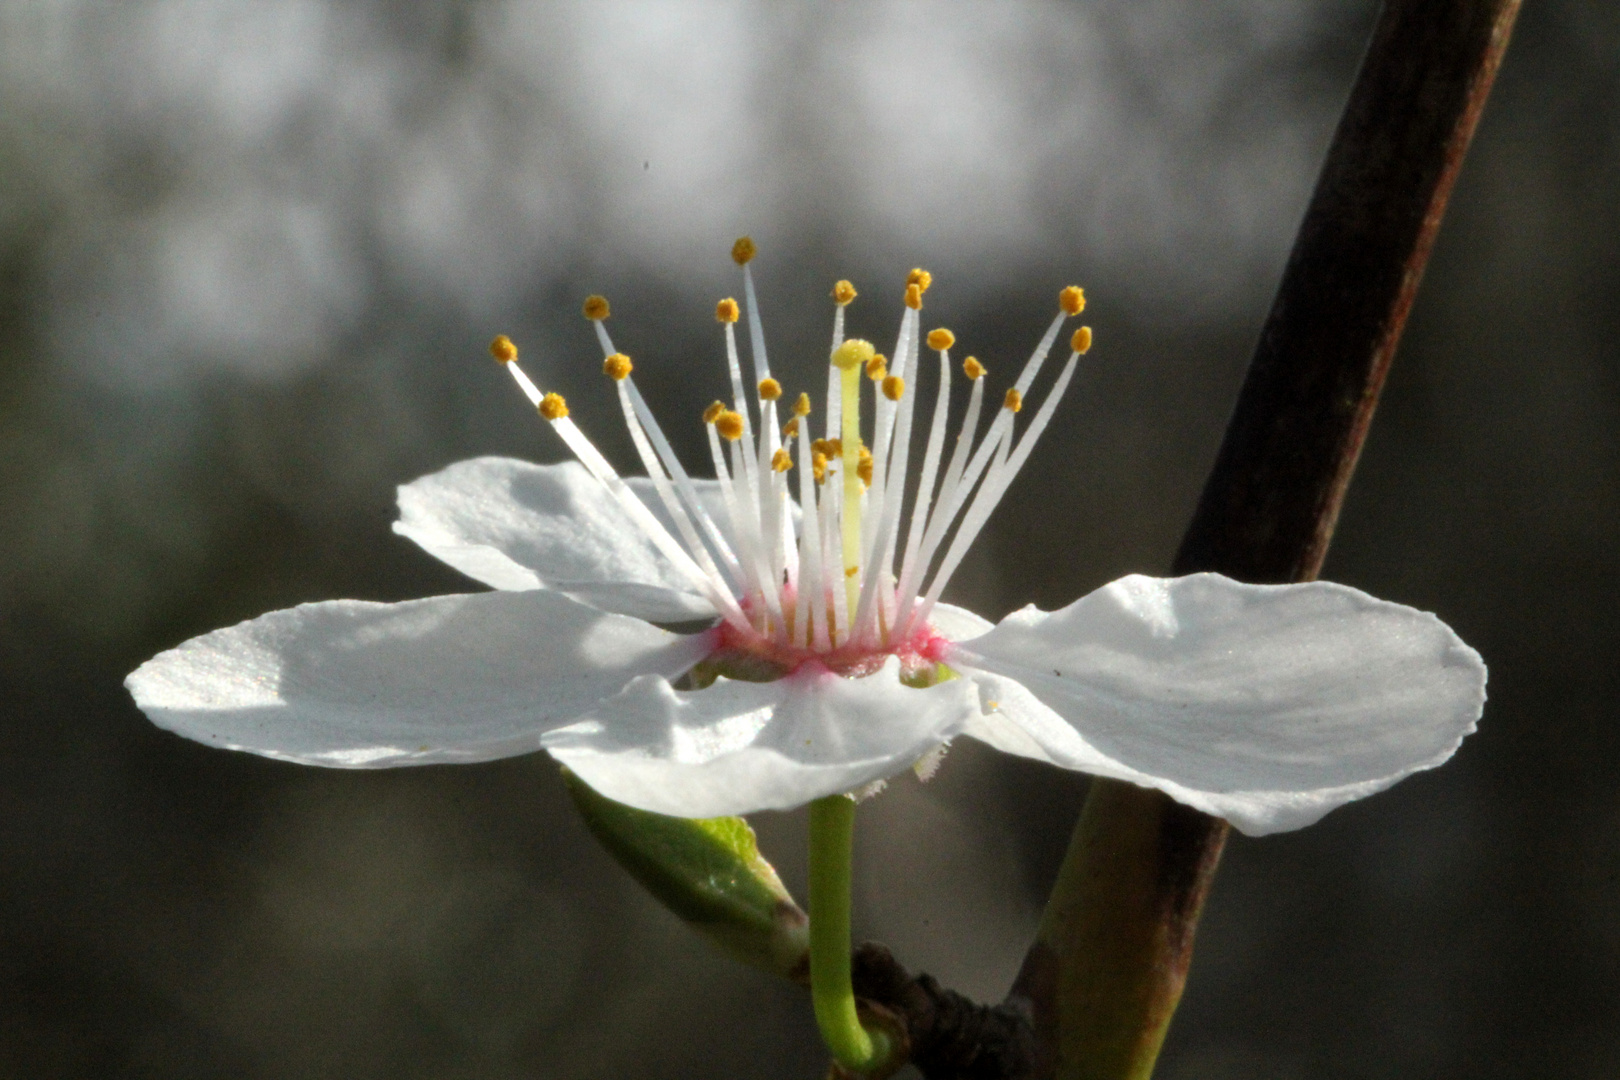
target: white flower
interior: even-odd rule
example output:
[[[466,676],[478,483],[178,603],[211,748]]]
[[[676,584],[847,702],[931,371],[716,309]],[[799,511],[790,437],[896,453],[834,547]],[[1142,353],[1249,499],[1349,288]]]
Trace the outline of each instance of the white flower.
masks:
[[[533,386],[504,337],[493,350],[580,461],[544,467],[496,457],[465,461],[400,488],[398,532],[495,591],[390,604],[338,601],[302,605],[196,638],[143,664],[126,683],[153,722],[199,741],[306,764],[361,768],[479,761],[545,749],[606,796],[651,811],[700,818],[794,806],[891,777],[961,734],[1026,757],[1155,788],[1255,835],[1295,828],[1449,757],[1478,721],[1486,676],[1480,657],[1436,617],[1332,583],[1255,587],[1207,573],[1173,580],[1127,576],[1051,614],[1027,607],[995,625],[938,600],[943,587],[1035,445],[1091,341],[1083,327],[1037,413],[1020,434],[1014,422],[1065,321],[1084,306],[1079,289],[1063,290],[1059,312],[983,433],[984,368],[969,357],[970,399],[956,439],[947,438],[952,334],[921,331],[920,310],[929,275],[913,272],[892,362],[843,335],[843,313],[855,290],[839,282],[823,440],[811,440],[808,394],[782,427],[747,262],[753,247],[739,241],[755,376],[745,389],[735,340],[736,302],[720,303],[734,403],[705,413],[716,480],[692,479],[672,453],[605,330],[606,301],[586,302],[648,478],[623,480],[575,427],[562,400]],[[939,381],[909,508],[905,507],[923,341],[938,357]],[[861,382],[874,383],[867,461],[860,416]],[[685,635],[655,626],[702,619],[714,625]]]

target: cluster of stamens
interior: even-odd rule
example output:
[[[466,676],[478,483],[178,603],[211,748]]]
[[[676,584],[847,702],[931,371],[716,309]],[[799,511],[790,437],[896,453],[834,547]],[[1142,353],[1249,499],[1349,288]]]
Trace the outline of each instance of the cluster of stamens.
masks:
[[[928,620],[945,586],[1047,426],[1092,338],[1088,326],[1073,332],[1070,355],[1024,432],[1014,433],[1015,420],[1066,319],[1084,310],[1084,295],[1076,286],[1061,290],[1057,314],[985,432],[979,435],[987,368],[972,356],[961,367],[972,388],[955,440],[947,440],[953,333],[940,327],[922,335],[920,312],[932,275],[916,269],[908,276],[902,320],[892,361],[864,340],[845,338],[845,310],[858,294],[849,281],[837,282],[823,436],[812,438],[810,394],[798,394],[786,425],[778,422],[783,385],[771,376],[749,262],[755,245],[744,237],[731,253],[742,271],[754,379],[745,384],[735,335],[741,312],[735,299],[720,300],[715,311],[724,332],[733,403],[715,401],[702,415],[730,530],[729,537],[709,513],[634,382],[632,360],[615,349],[604,325],[611,307],[600,295],[587,298],[583,313],[593,324],[635,448],[676,533],[662,525],[572,421],[560,395],[541,392],[516,363],[517,349],[504,335],[490,346],[537,410],[661,552],[720,613],[728,646],[790,669],[813,657],[835,671],[858,672],[895,653],[910,667],[932,664],[940,643]],[[938,388],[909,514],[903,514],[913,439],[917,375],[923,342],[939,356]],[[862,433],[862,381],[873,384],[869,443]],[[791,475],[797,462],[811,465],[797,471],[797,523]]]

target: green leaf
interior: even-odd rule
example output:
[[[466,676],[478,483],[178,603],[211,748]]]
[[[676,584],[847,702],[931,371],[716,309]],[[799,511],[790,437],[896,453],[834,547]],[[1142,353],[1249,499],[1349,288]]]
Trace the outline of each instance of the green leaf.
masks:
[[[753,830],[743,818],[685,819],[639,810],[600,795],[567,769],[561,770],[577,809],[598,841],[661,903],[733,957],[800,982],[808,976],[807,919],[769,862],[760,855]]]

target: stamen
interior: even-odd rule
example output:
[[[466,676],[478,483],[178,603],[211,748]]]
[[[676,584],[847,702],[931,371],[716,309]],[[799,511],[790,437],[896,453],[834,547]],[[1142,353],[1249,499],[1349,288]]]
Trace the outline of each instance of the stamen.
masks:
[[[585,318],[592,321],[602,321],[610,316],[610,305],[606,298],[600,295],[594,294],[587,297],[584,302],[582,311]]]
[[[731,254],[735,263],[740,266],[744,266],[754,258],[757,253],[756,246],[750,237],[745,236],[738,239],[734,244]]]
[[[504,334],[493,339],[490,346],[490,352],[494,359],[503,364],[509,363],[518,359],[518,350],[511,340]]]
[[[779,448],[773,455],[771,463],[773,471],[780,473],[790,470],[793,464],[790,454],[785,448]]]
[[[766,401],[777,401],[782,395],[783,391],[779,382],[773,378],[767,377],[759,382],[758,387],[759,396]]]
[[[723,410],[714,422],[714,426],[720,435],[728,441],[734,442],[742,438],[745,431],[744,420],[740,414],[731,410]]]
[[[836,304],[840,307],[847,306],[858,295],[852,283],[847,280],[840,280],[834,286],[832,294]]]
[[[1077,315],[1084,310],[1086,303],[1083,290],[1076,286],[1069,286],[1060,291],[1059,304],[1064,313],[1071,316]]]
[[[905,380],[900,376],[894,376],[890,375],[883,379],[881,384],[882,392],[887,399],[893,402],[899,402],[905,390]]]
[[[725,298],[718,302],[716,310],[716,320],[722,323],[737,323],[740,314],[739,307],[735,299]]]
[[[1071,338],[1071,347],[1073,351],[1082,355],[1088,352],[1092,343],[1092,329],[1088,326],[1082,326],[1075,331]]]
[[[812,403],[808,393],[802,392],[794,403],[793,411],[796,418],[801,418],[809,415],[812,410]]]
[[[865,372],[868,378],[875,382],[880,382],[887,374],[887,358],[881,354],[876,354],[865,364]]]
[[[713,425],[726,410],[724,403],[717,400],[705,409],[702,418],[703,423],[707,425]]]
[[[605,358],[603,365],[603,373],[615,381],[621,381],[627,377],[633,369],[633,364],[627,355],[620,353],[615,353]]]
[[[945,328],[937,328],[929,332],[926,339],[928,347],[937,351],[950,349],[955,344],[955,337],[953,332]]]
[[[814,480],[819,483],[825,480],[828,458],[826,453],[822,451],[813,451],[811,456]]]
[[[1022,402],[1023,394],[1016,388],[1011,388],[1006,391],[1004,402],[1004,407],[1009,411],[1013,413],[1019,412],[1022,407]]]
[[[914,268],[908,275],[907,282],[908,286],[916,286],[919,291],[919,295],[926,292],[930,287],[933,279],[931,273],[921,268]]]
[[[1027,430],[1008,460],[991,475],[987,475],[984,483],[962,523],[952,544],[934,577],[923,602],[917,609],[913,623],[925,623],[945,586],[1004,494],[1032,452],[1035,442],[1048,424],[1076,369],[1081,353],[1074,350]]]
[[[538,405],[538,412],[545,419],[549,421],[559,421],[569,416],[569,410],[563,397],[555,392],[551,392],[544,395]]]
[[[873,471],[873,460],[871,452],[864,446],[860,450],[859,462],[856,470],[860,480],[869,487],[872,483]]]
[[[908,284],[905,295],[905,303],[907,307],[913,310],[920,310],[921,304],[922,290],[918,284]]]
[[[987,374],[987,369],[974,357],[970,356],[964,361],[963,368],[964,375],[971,380],[978,380]]]
[[[784,439],[790,439],[797,436],[801,426],[801,422],[799,417],[795,416],[784,425],[783,430]]]

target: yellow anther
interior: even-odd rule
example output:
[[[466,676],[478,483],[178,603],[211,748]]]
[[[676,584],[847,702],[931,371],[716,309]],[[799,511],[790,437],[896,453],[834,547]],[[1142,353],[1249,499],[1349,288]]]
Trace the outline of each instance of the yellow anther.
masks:
[[[784,439],[796,438],[799,432],[801,420],[796,417],[787,422],[783,429],[783,433]]]
[[[705,409],[702,415],[702,419],[705,424],[714,424],[726,410],[724,403],[719,401],[715,401]]]
[[[852,566],[846,568],[845,572],[846,578],[854,578],[859,572],[859,566]]]
[[[553,392],[544,395],[538,406],[538,412],[545,419],[549,421],[556,421],[569,416],[569,411],[565,401],[561,395]]]
[[[603,373],[616,381],[620,381],[627,377],[633,369],[633,364],[627,355],[620,353],[615,353],[605,358],[603,365]]]
[[[776,401],[782,396],[783,391],[779,382],[773,378],[768,377],[760,381],[758,388],[758,392],[761,399],[767,401]]]
[[[932,275],[927,271],[920,268],[915,268],[908,274],[907,281],[908,286],[914,285],[918,287],[920,293],[924,293],[930,288],[932,281]]]
[[[832,365],[846,371],[859,367],[863,367],[876,355],[874,347],[867,341],[860,339],[847,339],[831,355]]]
[[[745,265],[754,258],[757,252],[756,246],[750,237],[745,236],[738,239],[734,244],[731,255],[735,263],[740,266]]]
[[[905,297],[905,303],[907,307],[916,310],[920,310],[922,291],[918,285],[914,284],[907,285]]]
[[[728,409],[722,411],[715,421],[715,426],[719,434],[729,441],[735,441],[741,438],[743,433],[743,417],[737,412]]]
[[[973,381],[982,378],[987,372],[987,368],[974,357],[968,356],[963,364],[963,371],[966,377]]]
[[[785,472],[791,469],[793,464],[790,454],[785,448],[779,448],[773,453],[771,464],[774,472]]]
[[[739,318],[739,306],[734,298],[725,298],[718,302],[716,309],[716,320],[722,323],[736,323]]]
[[[812,405],[810,397],[807,393],[801,392],[796,401],[793,407],[793,412],[796,417],[801,417],[809,415],[812,410]]]
[[[1082,326],[1075,331],[1071,338],[1071,347],[1074,352],[1083,354],[1089,351],[1092,343],[1092,329],[1088,326]]]
[[[873,475],[873,460],[869,449],[861,446],[857,470],[857,474],[863,483],[870,487]]]
[[[834,286],[832,294],[836,304],[841,307],[846,306],[854,300],[858,294],[852,283],[847,280],[840,280]]]
[[[1004,407],[1015,414],[1021,410],[1023,402],[1021,393],[1015,388],[1010,388],[1006,393],[1004,400]]]
[[[1085,308],[1085,298],[1082,288],[1075,286],[1069,286],[1060,291],[1059,302],[1061,310],[1071,316],[1079,314]]]
[[[826,474],[828,459],[826,454],[822,452],[814,452],[812,455],[812,470],[814,478],[817,482],[824,482]]]
[[[815,439],[811,441],[811,447],[812,453],[827,455],[831,453],[830,444],[829,440],[823,439]]]
[[[609,317],[610,311],[610,305],[606,298],[600,295],[593,294],[587,297],[582,308],[584,316],[590,321],[601,321]]]
[[[517,360],[518,354],[517,346],[504,334],[494,338],[489,347],[492,357],[503,364]]]
[[[876,354],[866,363],[865,371],[868,378],[875,382],[880,382],[887,374],[886,357],[881,354]]]
[[[951,348],[955,342],[955,337],[953,332],[945,328],[938,328],[928,333],[926,340],[928,347],[937,351],[942,351]]]
[[[842,438],[832,438],[825,441],[829,456],[835,458],[840,458],[842,455]]]
[[[891,375],[884,378],[881,384],[882,392],[889,400],[897,402],[903,395],[905,388],[904,377]]]

